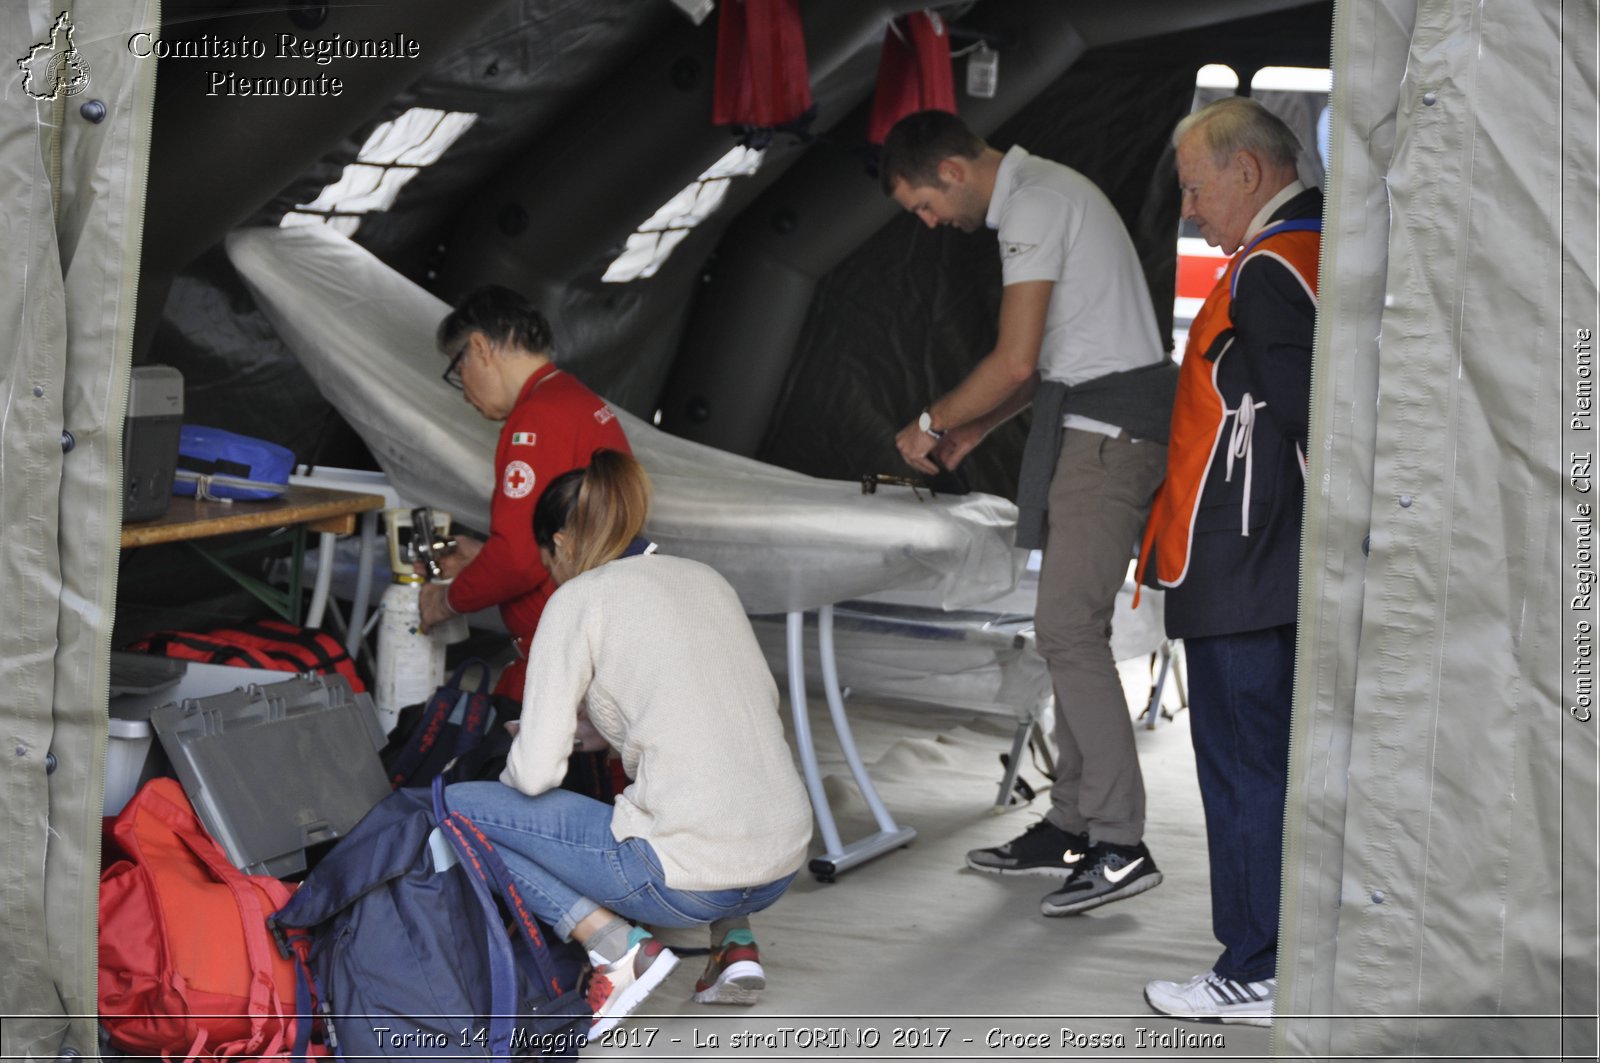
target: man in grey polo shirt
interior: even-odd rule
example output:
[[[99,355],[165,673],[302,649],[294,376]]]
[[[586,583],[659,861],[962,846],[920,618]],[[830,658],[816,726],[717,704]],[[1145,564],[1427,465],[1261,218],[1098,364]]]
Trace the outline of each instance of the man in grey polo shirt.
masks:
[[[967,866],[989,873],[1065,878],[1040,904],[1046,916],[1076,913],[1148,890],[1162,879],[1144,842],[1145,798],[1129,711],[1108,642],[1114,601],[1165,466],[1165,445],[1176,373],[1158,338],[1149,292],[1132,242],[1106,195],[1080,173],[1015,147],[1003,154],[976,136],[953,114],[928,110],[902,118],[885,141],[881,169],[884,191],[928,225],[998,229],[1003,281],[998,341],[955,389],[931,402],[895,439],[906,463],[927,474],[954,467],[995,427],[1032,403],[1035,417],[1025,452],[1019,494],[1018,545],[1045,547],[1036,612],[1037,645],[1049,666],[1054,686],[1058,772],[1045,818],[1005,845],[969,852]]]

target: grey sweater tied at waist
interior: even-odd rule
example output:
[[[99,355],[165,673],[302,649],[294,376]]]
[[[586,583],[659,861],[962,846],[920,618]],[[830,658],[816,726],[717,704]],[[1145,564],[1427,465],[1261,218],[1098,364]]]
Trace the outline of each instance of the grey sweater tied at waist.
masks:
[[[1016,545],[1026,549],[1043,549],[1047,539],[1049,491],[1060,449],[1063,417],[1071,413],[1118,426],[1130,437],[1165,444],[1169,436],[1171,414],[1178,378],[1178,365],[1169,358],[1147,366],[1108,374],[1074,385],[1045,380],[1040,382],[1032,403],[1032,422],[1024,448],[1019,481]]]

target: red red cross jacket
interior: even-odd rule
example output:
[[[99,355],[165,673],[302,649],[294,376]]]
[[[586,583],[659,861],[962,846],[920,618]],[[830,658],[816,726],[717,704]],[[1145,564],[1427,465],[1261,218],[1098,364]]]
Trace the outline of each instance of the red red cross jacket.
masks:
[[[551,365],[538,370],[524,386],[500,433],[495,460],[496,480],[491,507],[489,538],[478,555],[454,579],[448,593],[449,606],[462,614],[497,605],[524,658],[545,604],[555,588],[539,557],[532,530],[533,511],[547,483],[564,472],[587,465],[594,450],[604,448],[632,452],[612,409],[575,378]],[[519,664],[503,678],[498,691],[520,697],[523,671]]]

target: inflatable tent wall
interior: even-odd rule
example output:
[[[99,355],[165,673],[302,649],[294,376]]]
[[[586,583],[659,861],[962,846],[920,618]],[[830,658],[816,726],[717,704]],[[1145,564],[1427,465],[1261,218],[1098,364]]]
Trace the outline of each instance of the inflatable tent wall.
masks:
[[[1593,624],[1592,606],[1576,596],[1594,562],[1573,521],[1589,487],[1570,478],[1572,455],[1594,451],[1585,434],[1569,430],[1586,377],[1596,303],[1596,25],[1594,4],[1483,4],[1405,0],[1335,5],[1333,143],[1313,392],[1313,438],[1297,670],[1281,951],[1279,1007],[1290,1013],[1354,1017],[1281,1022],[1274,1042],[1295,1055],[1587,1056],[1595,1051],[1596,724],[1572,698],[1574,661],[1589,655],[1572,637]]]
[[[1596,329],[1596,10],[1592,2],[1481,3],[1476,0],[1338,0],[1333,9],[1334,104],[1305,553],[1275,1055],[1327,1058],[1431,1054],[1595,1057],[1597,725],[1593,718],[1592,349]],[[19,65],[3,98],[7,283],[0,287],[12,353],[0,366],[0,593],[8,622],[0,628],[0,838],[0,987],[0,1053],[21,1059],[95,1053],[95,915],[109,658],[120,528],[121,432],[131,367],[176,271],[333,150],[326,129],[261,150],[261,131],[229,109],[192,110],[177,137],[156,106],[156,67],[129,52],[130,36],[195,14],[202,5],[136,0],[20,0],[0,6],[0,36]],[[1035,69],[1042,84],[1087,46],[1144,36],[1138,20],[1213,7],[1225,18],[1297,4],[1110,5],[990,0],[976,7],[1055,25]],[[593,48],[662,58],[691,33],[667,4],[593,4]],[[843,100],[862,76],[856,57],[889,16],[914,5],[862,4],[814,29],[819,66]],[[405,2],[383,5],[384,32],[406,31],[446,58],[498,7]],[[342,103],[346,136],[409,86],[401,71],[365,80]],[[689,152],[637,170],[639,202],[704,168]],[[526,261],[517,272],[563,313],[597,297]],[[617,102],[601,85],[565,85],[574,127],[594,127]],[[844,249],[819,246],[788,267],[801,298]],[[643,315],[654,331],[681,336],[685,314],[657,306]],[[634,371],[640,397],[670,387],[664,363]],[[718,232],[709,232],[674,282],[687,293]],[[560,253],[579,257],[618,239],[608,232]],[[858,240],[890,217],[864,213]],[[161,219],[160,240],[144,240],[146,217]],[[159,180],[169,166],[190,174],[187,184]],[[152,125],[166,166],[151,167]]]

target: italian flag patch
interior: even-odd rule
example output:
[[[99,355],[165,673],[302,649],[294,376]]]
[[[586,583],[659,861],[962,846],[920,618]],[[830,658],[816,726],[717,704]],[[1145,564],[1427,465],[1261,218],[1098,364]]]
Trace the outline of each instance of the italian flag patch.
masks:
[[[536,445],[536,433],[528,432],[518,432],[512,434],[511,441],[512,445]]]

